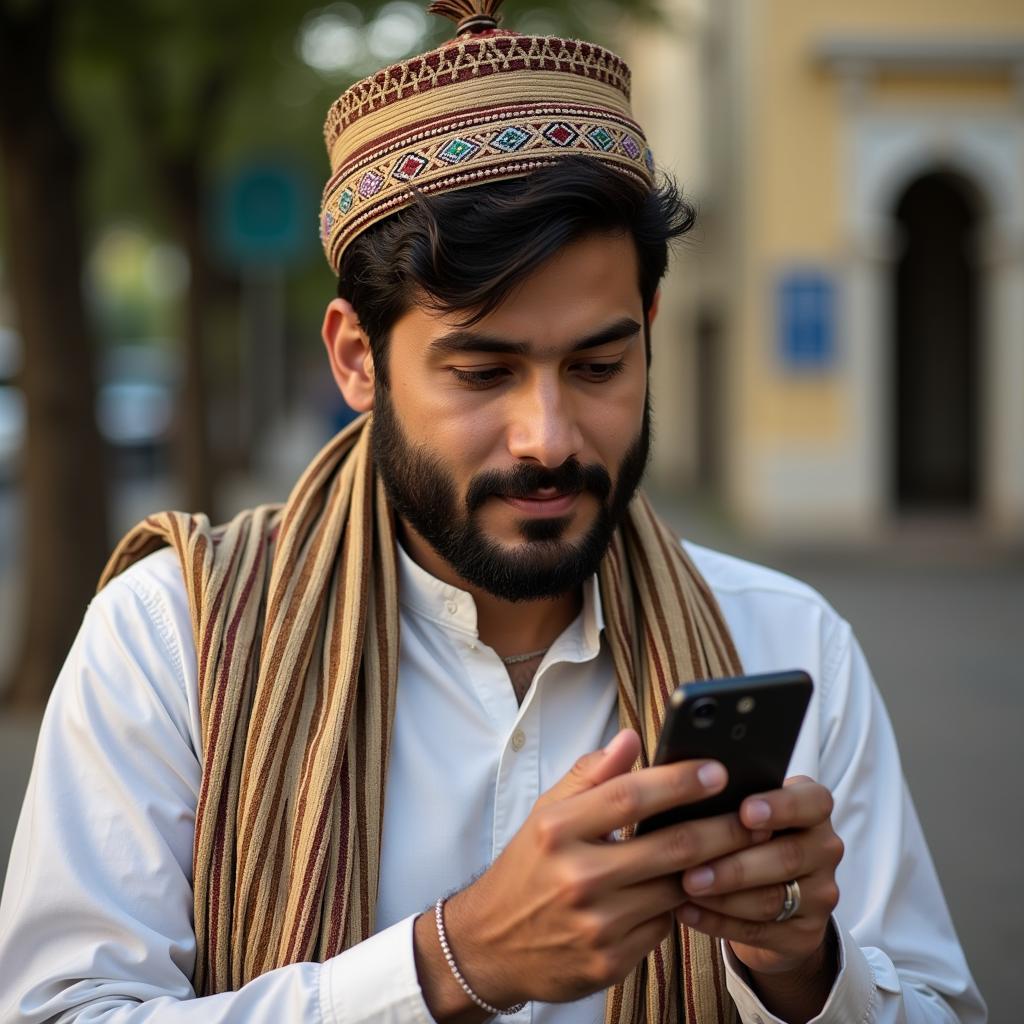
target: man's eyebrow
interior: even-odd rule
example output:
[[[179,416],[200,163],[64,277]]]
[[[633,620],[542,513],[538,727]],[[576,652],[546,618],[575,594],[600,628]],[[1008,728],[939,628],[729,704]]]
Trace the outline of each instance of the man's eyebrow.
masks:
[[[432,355],[462,352],[477,352],[522,355],[530,355],[531,347],[527,342],[511,340],[467,329],[458,329],[436,338],[428,347]],[[641,325],[629,317],[624,317],[571,344],[569,353],[597,347],[637,335],[641,330]]]

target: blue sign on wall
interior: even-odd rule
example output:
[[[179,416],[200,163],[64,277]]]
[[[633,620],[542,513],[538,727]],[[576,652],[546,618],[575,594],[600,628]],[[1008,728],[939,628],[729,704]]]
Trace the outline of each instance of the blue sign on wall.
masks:
[[[799,269],[785,272],[779,280],[776,297],[778,342],[782,363],[787,369],[802,370],[822,370],[832,368],[836,358],[836,286],[831,276],[821,270]]]

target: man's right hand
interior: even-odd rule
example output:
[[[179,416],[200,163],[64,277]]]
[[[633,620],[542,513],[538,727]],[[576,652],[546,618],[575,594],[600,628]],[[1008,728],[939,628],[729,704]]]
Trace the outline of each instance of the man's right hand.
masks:
[[[624,842],[609,842],[608,835],[661,811],[702,799],[724,788],[727,773],[719,763],[693,760],[631,772],[639,750],[639,737],[625,729],[603,750],[583,756],[568,774],[538,800],[526,822],[487,872],[444,904],[445,925],[452,953],[467,982],[482,999],[502,1008],[524,1000],[567,1003],[620,982],[674,927],[673,911],[685,901],[679,872],[765,839],[743,827],[734,813],[673,826]],[[417,966],[426,1003],[438,1022],[466,1022],[484,1018],[456,984],[440,951],[432,912],[418,918],[414,932]]]

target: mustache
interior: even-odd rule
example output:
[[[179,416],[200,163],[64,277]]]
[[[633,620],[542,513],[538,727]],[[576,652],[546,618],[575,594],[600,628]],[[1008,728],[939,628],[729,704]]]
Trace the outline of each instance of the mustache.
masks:
[[[602,466],[594,464],[584,466],[576,458],[570,458],[560,466],[553,469],[529,463],[522,463],[507,471],[497,470],[487,470],[474,477],[467,490],[466,503],[469,512],[474,512],[490,497],[527,498],[539,489],[553,489],[564,495],[581,493],[587,491],[595,495],[603,503],[612,491],[612,480],[607,470]]]

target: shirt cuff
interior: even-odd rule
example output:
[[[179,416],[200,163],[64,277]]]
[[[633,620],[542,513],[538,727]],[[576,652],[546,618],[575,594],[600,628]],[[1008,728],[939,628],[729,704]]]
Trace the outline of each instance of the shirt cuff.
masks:
[[[417,915],[412,915],[323,963],[320,977],[320,999],[321,1019],[327,1024],[435,1024],[423,997],[416,972],[413,939],[413,925]]]
[[[863,952],[851,935],[833,917],[830,922],[838,939],[839,969],[830,994],[820,1014],[813,1018],[807,1024],[849,1024],[849,1022],[866,1020],[875,997],[875,985],[872,970]],[[733,953],[727,941],[723,940],[721,946],[726,969],[727,988],[736,1005],[743,1024],[788,1024],[769,1012],[751,988],[747,969]]]

